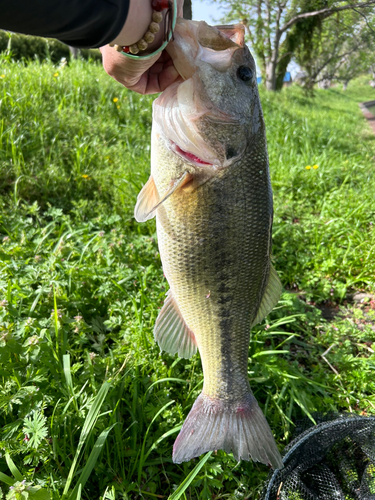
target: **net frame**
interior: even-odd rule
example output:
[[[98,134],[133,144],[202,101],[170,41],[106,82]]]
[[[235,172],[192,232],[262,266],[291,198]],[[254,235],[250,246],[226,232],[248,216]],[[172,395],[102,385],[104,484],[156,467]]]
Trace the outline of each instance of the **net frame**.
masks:
[[[284,468],[272,472],[261,496],[262,500],[351,500],[375,500],[375,416],[364,416],[346,413],[342,414],[329,413],[324,415],[320,414],[312,415],[317,424],[313,424],[310,419],[305,419],[297,423],[294,440],[285,448],[283,458]]]

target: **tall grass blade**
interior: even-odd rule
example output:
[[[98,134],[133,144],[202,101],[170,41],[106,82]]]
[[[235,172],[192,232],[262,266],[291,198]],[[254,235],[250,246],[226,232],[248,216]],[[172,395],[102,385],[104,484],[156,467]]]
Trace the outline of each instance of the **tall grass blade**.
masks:
[[[168,497],[168,500],[179,500],[186,490],[190,485],[205,464],[212,454],[213,452],[211,451],[206,454],[189,474],[186,478],[174,492],[173,494]]]
[[[63,493],[63,499],[66,498],[67,493],[69,490],[81,451],[91,431],[94,426],[102,405],[105,399],[107,394],[110,387],[110,383],[106,381],[103,384],[94,400],[85,420],[81,433],[77,449],[69,472],[65,487]]]
[[[171,435],[175,433],[180,431],[182,427],[182,424],[179,425],[168,431],[161,436],[154,442],[150,448],[146,453],[144,456],[144,462],[145,462],[151,452],[155,449],[156,449],[159,443]]]
[[[151,427],[154,422],[161,413],[169,406],[175,402],[176,401],[172,400],[162,407],[156,414],[149,425],[145,434],[145,436],[143,442],[139,461],[138,474],[138,481],[140,484],[142,470],[144,461],[144,454],[145,446],[148,434]]]
[[[1,481],[10,486],[12,486],[15,482],[15,480],[5,474],[1,472],[0,473],[0,481]]]
[[[95,465],[109,433],[112,429],[117,423],[116,423],[104,430],[98,437],[86,463],[83,469],[75,487],[71,494],[68,496],[69,500],[79,500],[78,496],[78,492],[79,488],[84,488],[85,485]]]
[[[8,453],[6,453],[5,456],[6,461],[8,466],[16,481],[21,481],[23,480],[23,476],[22,475],[16,466]]]
[[[70,356],[70,354],[63,355],[63,368],[64,374],[69,392],[71,396],[71,399],[77,412],[79,411],[78,408],[77,399],[75,395],[74,390],[71,373],[70,360]]]

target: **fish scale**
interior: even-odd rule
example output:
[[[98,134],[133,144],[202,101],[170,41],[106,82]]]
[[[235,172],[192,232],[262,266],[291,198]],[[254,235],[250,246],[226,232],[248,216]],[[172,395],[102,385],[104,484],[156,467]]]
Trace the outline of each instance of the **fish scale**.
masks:
[[[155,325],[155,337],[161,348],[188,358],[198,349],[201,357],[204,376],[203,390],[195,402],[174,445],[173,460],[178,463],[215,449],[231,450],[237,459],[258,460],[282,468],[282,461],[267,422],[252,393],[248,378],[248,353],[251,326],[262,319],[277,301],[282,287],[271,264],[272,193],[269,175],[264,123],[255,78],[245,83],[238,78],[238,67],[246,66],[245,74],[255,74],[255,64],[243,40],[242,27],[223,27],[219,30],[202,23],[179,20],[170,54],[178,60],[186,56],[182,76],[189,63],[193,69],[187,80],[168,89],[155,101],[152,137],[151,176],[138,198],[135,215],[140,222],[156,215],[158,242],[164,273],[171,288]],[[191,51],[186,51],[188,38],[192,44]],[[199,47],[199,40],[204,40],[205,45]],[[212,47],[220,47],[218,53]]]

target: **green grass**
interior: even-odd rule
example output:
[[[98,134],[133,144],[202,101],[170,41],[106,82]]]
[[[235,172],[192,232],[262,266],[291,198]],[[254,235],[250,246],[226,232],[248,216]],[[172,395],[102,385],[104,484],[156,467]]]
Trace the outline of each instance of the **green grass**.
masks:
[[[221,451],[178,466],[171,462],[172,444],[183,421],[201,389],[202,375],[199,355],[188,361],[160,353],[151,331],[167,289],[158,254],[154,222],[135,224],[132,213],[138,191],[148,178],[152,98],[132,94],[107,77],[101,67],[78,61],[64,68],[34,63],[25,67],[3,59],[0,74],[0,122],[0,480],[4,498],[14,498],[30,487],[29,499],[101,500],[168,498],[256,498],[269,469],[261,464],[240,463]],[[360,289],[375,292],[374,172],[375,142],[356,103],[375,98],[375,90],[357,83],[344,92],[338,88],[316,92],[315,99],[305,97],[299,88],[290,88],[277,95],[261,94],[267,129],[275,205],[274,260],[286,290],[277,308],[264,323],[253,330],[249,350],[249,378],[281,448],[289,441],[296,420],[315,411],[348,410],[375,414],[374,349],[375,303],[366,304],[360,309],[346,306],[344,315],[327,324],[316,305],[343,302],[347,293]],[[333,345],[326,357],[337,373],[333,371],[321,355]]]

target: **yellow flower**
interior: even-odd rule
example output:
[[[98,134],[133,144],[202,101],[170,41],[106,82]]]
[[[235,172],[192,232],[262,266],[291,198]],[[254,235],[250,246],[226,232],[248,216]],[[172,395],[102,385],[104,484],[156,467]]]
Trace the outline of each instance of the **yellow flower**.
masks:
[[[117,109],[120,109],[120,105],[117,105]]]
[[[115,103],[118,102],[118,98],[116,97],[114,98],[113,99],[114,104]]]
[[[315,169],[315,170],[319,168],[318,165],[313,165],[313,169]]]
[[[3,73],[1,76],[0,74],[0,78],[3,78],[1,79],[5,78],[5,76]]]
[[[305,167],[308,171],[309,170],[311,169],[311,166],[309,165]]]
[[[85,179],[90,179],[89,175],[85,174],[84,173],[81,177]]]
[[[57,71],[53,76],[55,77],[59,76],[59,74]]]

